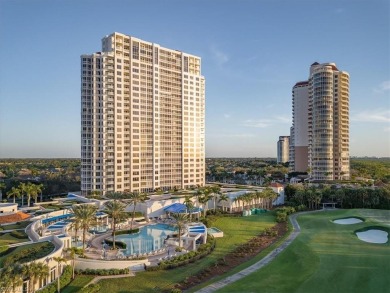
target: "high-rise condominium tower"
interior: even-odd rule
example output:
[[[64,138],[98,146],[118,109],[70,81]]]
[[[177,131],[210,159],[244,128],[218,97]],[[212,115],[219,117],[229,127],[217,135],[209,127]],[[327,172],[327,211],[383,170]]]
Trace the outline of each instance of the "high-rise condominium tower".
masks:
[[[148,192],[158,189],[186,188],[198,185],[204,185],[205,171],[205,80],[201,73],[201,58],[186,53],[161,47],[161,46],[119,33],[114,33],[102,39],[102,52],[81,56],[81,189],[83,194],[96,190],[104,193],[114,191],[129,191]]]
[[[291,165],[295,168],[291,171],[304,171],[297,166],[301,163],[304,168],[305,148],[304,144],[307,143],[308,161],[308,167],[311,179],[315,181],[324,180],[338,180],[349,179],[350,175],[349,158],[349,73],[338,70],[334,63],[328,63],[320,64],[316,62],[311,65],[309,80],[306,82],[297,83],[293,89],[293,125],[291,133],[293,137],[291,149],[295,150],[295,154],[290,156],[293,161]],[[298,114],[296,103],[298,100],[302,102],[302,112]],[[302,157],[297,155],[298,148],[302,146]],[[305,98],[308,102],[307,107],[307,113],[304,109],[306,104]],[[301,124],[297,122],[300,116],[302,119]],[[301,146],[297,141],[301,138]],[[305,116],[305,111],[307,114],[307,119]]]
[[[285,163],[289,161],[289,143],[290,137],[288,136],[279,136],[279,139],[277,143],[277,163]]]
[[[309,82],[303,81],[295,84],[292,90],[292,120],[293,124],[290,130],[290,162],[289,167],[291,172],[307,172],[308,168],[308,123],[309,87]]]

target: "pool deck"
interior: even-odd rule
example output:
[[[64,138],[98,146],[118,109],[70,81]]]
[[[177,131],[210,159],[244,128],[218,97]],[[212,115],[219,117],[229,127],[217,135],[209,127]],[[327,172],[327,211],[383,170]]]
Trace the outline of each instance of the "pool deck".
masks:
[[[102,259],[103,243],[102,245],[103,240],[111,236],[112,230],[108,230],[106,233],[93,237],[89,242],[88,240],[89,247],[85,249],[85,254],[88,258],[95,259]],[[187,253],[186,248],[181,252],[175,252],[176,246],[170,245],[163,251],[150,255],[144,256],[147,258],[151,265],[157,265],[161,260],[170,258],[178,255]],[[111,260],[118,259],[117,252],[118,254],[118,250],[107,250],[105,260]],[[160,223],[168,224],[168,221],[151,221],[145,224],[134,223],[132,228],[141,228],[145,226],[153,224]],[[123,225],[120,230],[130,229],[130,225]],[[123,260],[127,260],[124,257]]]

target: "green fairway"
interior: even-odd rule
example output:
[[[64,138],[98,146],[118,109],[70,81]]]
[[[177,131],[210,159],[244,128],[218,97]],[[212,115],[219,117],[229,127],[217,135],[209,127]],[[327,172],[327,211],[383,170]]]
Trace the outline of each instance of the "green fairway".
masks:
[[[218,291],[219,292],[322,292],[388,292],[390,285],[390,244],[372,244],[361,241],[355,236],[354,231],[365,227],[378,225],[389,228],[390,222],[390,211],[374,210],[360,210],[345,210],[329,211],[302,215],[297,219],[302,229],[301,233],[291,245],[266,267]],[[366,222],[350,225],[340,225],[332,223],[332,219],[354,216],[365,218]]]
[[[143,272],[137,273],[135,277],[104,280],[99,281],[101,288],[101,292],[108,292],[112,293],[117,292],[157,292],[171,288],[177,283],[181,282],[187,277],[195,274],[216,261],[218,259],[234,249],[238,245],[244,243],[254,236],[259,234],[265,229],[275,225],[273,212],[265,214],[247,217],[220,217],[213,226],[217,227],[224,232],[224,238],[217,238],[217,243],[216,248],[212,254],[207,257],[187,266],[172,270],[153,272]],[[68,292],[77,292],[70,289]]]

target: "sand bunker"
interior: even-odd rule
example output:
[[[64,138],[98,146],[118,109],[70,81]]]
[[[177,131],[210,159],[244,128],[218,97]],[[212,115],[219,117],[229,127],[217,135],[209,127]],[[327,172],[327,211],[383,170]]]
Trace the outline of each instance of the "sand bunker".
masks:
[[[333,223],[346,225],[359,223],[364,222],[361,219],[352,217],[351,218],[347,218],[341,219],[333,220]]]
[[[362,232],[356,232],[357,237],[361,240],[370,243],[374,243],[383,244],[388,242],[388,232],[382,230],[376,229],[372,229]]]

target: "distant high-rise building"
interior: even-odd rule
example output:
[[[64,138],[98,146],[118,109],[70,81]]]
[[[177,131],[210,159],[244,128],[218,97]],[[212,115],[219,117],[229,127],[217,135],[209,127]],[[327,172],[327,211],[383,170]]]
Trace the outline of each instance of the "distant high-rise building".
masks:
[[[290,171],[297,172],[307,172],[308,168],[308,123],[309,89],[309,82],[303,81],[295,84],[292,90],[292,126],[290,130],[290,163],[289,165]]]
[[[114,33],[102,38],[102,52],[81,56],[81,189],[83,194],[96,190],[104,193],[114,191],[127,191],[148,192],[158,189],[188,188],[193,186],[204,185],[205,175],[205,80],[201,73],[201,58],[119,33]]]
[[[311,65],[309,79],[308,81],[297,83],[293,89],[293,125],[291,129],[290,165],[291,171],[303,171],[306,166],[309,171],[311,180],[315,181],[326,180],[338,180],[349,179],[350,175],[349,154],[349,74],[343,71],[339,71],[334,63],[328,63],[320,64],[316,62]]]
[[[289,161],[289,141],[290,137],[288,136],[279,136],[279,139],[277,143],[277,163],[285,163]]]

